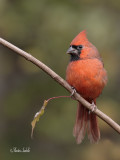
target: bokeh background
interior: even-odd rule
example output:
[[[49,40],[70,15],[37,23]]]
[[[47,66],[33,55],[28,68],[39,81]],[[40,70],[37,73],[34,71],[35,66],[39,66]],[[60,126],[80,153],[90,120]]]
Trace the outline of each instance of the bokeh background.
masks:
[[[34,65],[10,50],[0,45],[0,159],[9,160],[29,159],[56,160],[78,160],[82,159],[89,160],[120,160],[120,135],[117,133],[104,122],[99,119],[99,123],[101,131],[101,141],[97,144],[90,144],[86,136],[82,144],[77,145],[72,134],[77,105],[78,103],[69,98],[58,99],[51,101],[48,105],[44,115],[41,118],[35,129],[33,140],[30,136],[31,132],[31,122],[33,119],[35,113],[39,110],[42,105],[44,100],[54,96],[65,95],[69,95],[69,93],[42,71]],[[18,1],[14,0],[0,0],[0,36],[33,55],[51,68],[62,77],[65,78],[65,71],[69,60],[69,56],[65,54],[73,38],[82,30],[86,29],[88,38],[98,49],[103,59],[108,75],[109,80],[107,85],[97,102],[98,107],[118,123],[120,125],[120,120],[119,116],[120,110],[120,32],[120,0],[111,0],[107,1],[103,0],[99,1],[91,0],[43,0],[22,0]],[[30,153],[11,153],[9,150],[16,146],[19,149],[30,147]]]

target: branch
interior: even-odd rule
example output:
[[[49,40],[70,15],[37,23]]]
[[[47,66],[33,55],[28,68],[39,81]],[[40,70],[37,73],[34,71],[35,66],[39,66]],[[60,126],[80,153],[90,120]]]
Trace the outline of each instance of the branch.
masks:
[[[40,68],[50,76],[63,87],[71,93],[73,92],[73,90],[71,86],[62,78],[47,66],[43,63],[28,53],[24,51],[12,44],[5,40],[1,38],[0,39],[0,44],[1,44],[12,50],[26,59],[34,64]],[[120,126],[108,116],[102,112],[98,109],[97,108],[94,112],[96,115],[104,121],[110,126],[117,132],[120,134]],[[90,110],[91,110],[91,104],[88,102],[77,93],[74,93],[74,98],[81,103],[87,108]]]

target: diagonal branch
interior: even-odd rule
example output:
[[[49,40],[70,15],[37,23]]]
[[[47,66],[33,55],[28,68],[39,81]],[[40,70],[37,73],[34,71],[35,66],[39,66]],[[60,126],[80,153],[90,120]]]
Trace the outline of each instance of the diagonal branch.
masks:
[[[57,82],[67,90],[71,93],[73,92],[73,90],[71,86],[62,78],[47,66],[43,63],[28,53],[24,51],[12,44],[5,40],[1,38],[0,39],[0,44],[1,44],[12,50],[26,59],[34,64],[40,68],[50,76]],[[108,116],[102,112],[98,109],[97,108],[94,112],[96,115],[104,121],[116,131],[120,134],[120,126]],[[77,101],[81,102],[84,106],[90,110],[91,110],[91,104],[88,102],[77,93],[74,93],[74,97]]]

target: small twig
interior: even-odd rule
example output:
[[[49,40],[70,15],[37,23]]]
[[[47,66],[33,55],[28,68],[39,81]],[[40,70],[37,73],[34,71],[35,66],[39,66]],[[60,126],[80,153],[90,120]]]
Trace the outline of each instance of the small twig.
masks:
[[[30,61],[34,64],[40,68],[50,76],[57,82],[67,90],[71,93],[73,92],[73,90],[71,86],[62,78],[52,70],[43,63],[28,53],[20,49],[14,45],[5,40],[1,38],[0,39],[0,43],[8,48],[9,48],[25,58],[29,61]],[[120,133],[120,126],[114,121],[109,117],[98,109],[97,108],[94,112],[95,114],[103,120],[109,125],[116,131],[119,133]],[[74,93],[74,98],[81,103],[87,108],[90,110],[91,108],[91,104],[88,102],[77,93]]]

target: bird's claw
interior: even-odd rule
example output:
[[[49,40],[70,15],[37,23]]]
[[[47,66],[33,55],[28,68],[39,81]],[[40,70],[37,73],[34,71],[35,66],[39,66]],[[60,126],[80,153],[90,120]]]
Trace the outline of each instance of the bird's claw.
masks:
[[[93,100],[92,103],[90,106],[89,115],[92,111],[93,113],[97,108]]]
[[[72,88],[73,90],[71,94],[71,98],[76,92],[76,90],[73,86]]]

